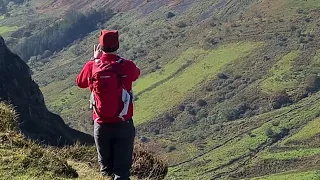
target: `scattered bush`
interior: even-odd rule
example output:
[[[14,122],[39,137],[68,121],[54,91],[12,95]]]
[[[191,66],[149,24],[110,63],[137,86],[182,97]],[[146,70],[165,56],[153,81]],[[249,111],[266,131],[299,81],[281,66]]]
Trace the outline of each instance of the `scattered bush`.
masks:
[[[220,41],[219,39],[211,37],[207,37],[205,40],[205,43],[210,47],[218,44]]]
[[[5,103],[0,103],[0,132],[17,131],[17,116],[15,112],[15,111],[12,106],[10,106]]]
[[[230,110],[226,112],[225,117],[226,115],[227,120],[232,121],[233,121],[239,118],[239,113],[238,115],[237,109],[230,109]]]
[[[280,122],[281,121],[275,121],[271,123],[273,124],[271,125],[275,126],[279,126]]]
[[[171,114],[166,113],[165,116],[165,120],[172,123],[173,122],[175,121],[175,118],[170,115]]]
[[[207,118],[208,117],[208,113],[207,110],[203,109],[201,109],[201,110],[197,112],[196,116],[196,120],[198,120],[198,121],[204,118]]]
[[[271,139],[277,140],[281,139],[286,136],[288,135],[290,130],[287,128],[281,128],[279,133],[278,131],[278,133],[274,131],[270,128],[270,127],[266,129],[265,133],[268,138],[273,138]]]
[[[170,145],[166,148],[166,152],[170,153],[171,152],[177,149],[176,148],[176,147],[172,145]]]
[[[170,19],[174,17],[176,15],[172,12],[168,12],[167,14],[167,18]]]
[[[273,130],[269,127],[269,129],[268,127],[265,131],[265,135],[269,138],[274,138],[275,134]]]
[[[135,148],[133,158],[134,156],[133,165],[131,170],[131,174],[139,179],[160,179],[158,180],[164,179],[168,172],[168,165],[163,161],[156,157],[152,154],[144,149],[147,149],[145,148],[140,145],[136,145]]]
[[[219,79],[228,79],[228,76],[226,74],[222,73],[218,73],[217,76]]]
[[[180,104],[181,105],[177,105],[179,106],[177,107],[179,111],[184,111],[186,107],[184,105]]]
[[[143,143],[147,143],[149,140],[147,137],[143,136],[140,138],[140,141]]]
[[[272,95],[270,99],[271,107],[274,109],[278,109],[287,105],[291,104],[292,102],[292,101],[288,94],[284,91],[279,91],[281,92],[276,92]]]

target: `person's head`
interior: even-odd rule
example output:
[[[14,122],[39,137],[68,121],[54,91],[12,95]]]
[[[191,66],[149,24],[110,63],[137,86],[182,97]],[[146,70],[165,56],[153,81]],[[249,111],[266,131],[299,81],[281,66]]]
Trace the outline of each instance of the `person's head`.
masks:
[[[119,48],[119,35],[117,30],[102,30],[100,34],[99,42],[100,46],[100,48],[103,52],[108,53],[116,52]]]

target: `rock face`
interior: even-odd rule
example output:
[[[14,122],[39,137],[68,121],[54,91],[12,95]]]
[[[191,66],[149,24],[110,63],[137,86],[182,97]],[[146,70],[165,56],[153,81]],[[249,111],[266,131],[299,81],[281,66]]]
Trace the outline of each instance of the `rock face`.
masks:
[[[31,71],[25,62],[17,55],[11,52],[6,45],[4,40],[0,35],[0,101],[6,101],[15,106],[16,110],[19,115],[19,128],[23,134],[32,139],[37,140],[43,143],[60,146],[62,145],[71,144],[77,141],[88,144],[92,144],[93,140],[91,136],[75,130],[67,126],[64,122],[61,117],[50,112],[48,110],[44,102],[43,95],[38,86],[31,78]]]

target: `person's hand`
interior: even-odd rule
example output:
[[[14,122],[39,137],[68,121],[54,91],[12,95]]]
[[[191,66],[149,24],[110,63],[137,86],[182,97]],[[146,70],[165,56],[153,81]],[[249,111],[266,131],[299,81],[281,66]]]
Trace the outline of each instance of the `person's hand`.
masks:
[[[94,59],[99,59],[101,57],[102,53],[102,52],[100,48],[101,47],[99,43],[96,47],[96,45],[94,45],[94,57],[93,55]]]

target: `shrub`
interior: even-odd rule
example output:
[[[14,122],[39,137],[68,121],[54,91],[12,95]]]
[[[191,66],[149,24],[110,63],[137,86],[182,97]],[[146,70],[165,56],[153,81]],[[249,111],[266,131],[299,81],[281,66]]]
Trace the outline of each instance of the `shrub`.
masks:
[[[265,135],[269,138],[274,138],[275,134],[273,130],[269,127],[269,129],[268,127],[265,131]]]
[[[177,107],[179,111],[184,111],[186,107],[184,105],[180,104],[181,105],[177,105],[179,106]]]
[[[288,94],[284,91],[279,91],[281,92],[276,92],[272,95],[270,99],[271,103],[271,107],[274,109],[278,109],[292,103],[292,101]]]
[[[134,157],[133,161],[133,165],[131,170],[131,174],[139,179],[164,179],[168,172],[168,166],[165,162],[151,154],[151,153],[145,150],[147,149],[143,147],[140,145],[136,145],[135,148],[133,156]]]
[[[17,131],[17,116],[15,111],[13,107],[9,105],[5,104],[7,103],[0,102],[0,132]]]
[[[170,153],[171,152],[177,149],[176,148],[176,147],[172,145],[170,145],[166,148],[166,152]]]
[[[201,109],[201,110],[197,112],[196,117],[197,120],[202,120],[200,119],[207,118],[208,117],[208,113],[207,110],[203,109]]]
[[[200,100],[196,100],[198,101],[196,102],[198,106],[203,107],[207,105],[207,102],[203,99],[198,99]]]
[[[230,109],[232,110],[228,110],[225,115],[227,119],[227,120],[231,121],[235,120],[239,118],[239,114],[237,110],[238,109]]]
[[[209,37],[205,39],[205,43],[209,46],[213,46],[219,43],[220,42],[217,38]]]
[[[169,114],[167,112],[165,115],[165,120],[169,122],[174,122],[175,120],[176,119]]]
[[[275,121],[271,123],[273,124],[271,125],[275,126],[279,126],[280,122],[281,121]]]
[[[194,116],[195,114],[196,116],[196,112],[197,113],[195,109],[192,109],[188,111],[189,114]]]
[[[147,143],[149,140],[147,137],[143,136],[140,138],[140,141],[143,143]]]
[[[176,15],[172,12],[168,12],[167,14],[167,18],[170,19],[174,17]]]
[[[226,74],[222,73],[218,73],[217,76],[219,79],[228,79],[228,76]]]

